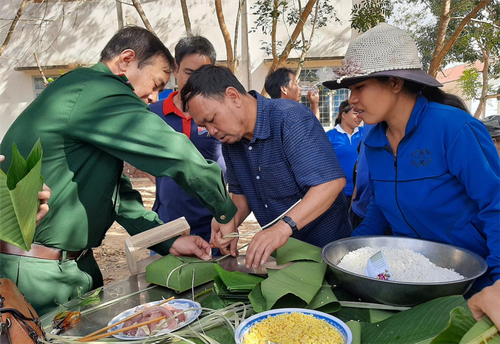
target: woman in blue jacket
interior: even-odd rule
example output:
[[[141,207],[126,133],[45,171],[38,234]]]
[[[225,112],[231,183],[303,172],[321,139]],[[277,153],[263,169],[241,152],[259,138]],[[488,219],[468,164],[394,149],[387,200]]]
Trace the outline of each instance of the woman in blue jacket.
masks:
[[[327,132],[328,137],[334,148],[338,160],[346,175],[346,185],[344,190],[348,200],[350,205],[353,192],[353,174],[354,166],[358,157],[358,151],[357,149],[363,135],[363,127],[358,127],[362,121],[353,111],[354,106],[350,105],[347,99],[340,104],[337,117],[335,121],[335,127],[331,130]]]
[[[390,225],[394,235],[418,238],[451,244],[469,249],[486,259],[489,270],[474,286],[479,289],[500,279],[500,158],[483,123],[471,116],[459,98],[445,93],[437,88],[443,86],[434,78],[420,69],[420,63],[415,43],[407,33],[383,22],[358,37],[349,45],[342,67],[337,70],[336,79],[323,84],[330,89],[349,88],[351,92],[349,102],[366,124],[377,124],[366,137],[365,144],[373,194],[365,219],[352,235],[382,235]]]

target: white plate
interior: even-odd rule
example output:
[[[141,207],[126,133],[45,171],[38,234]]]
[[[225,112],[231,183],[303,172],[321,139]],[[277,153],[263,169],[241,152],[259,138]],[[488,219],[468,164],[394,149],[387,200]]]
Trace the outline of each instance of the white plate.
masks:
[[[243,343],[245,337],[253,326],[261,322],[269,317],[273,317],[281,314],[292,313],[301,313],[314,316],[316,318],[325,321],[339,332],[343,339],[345,344],[352,344],[352,333],[348,326],[344,322],[337,318],[326,313],[318,311],[298,308],[282,308],[280,309],[276,309],[259,313],[247,319],[239,325],[235,333],[235,342],[239,344]]]
[[[174,330],[166,329],[159,331],[151,337],[160,336],[177,330],[191,323],[198,318],[201,313],[201,304],[185,299],[175,299],[166,303],[169,305],[180,310],[188,310],[183,314],[186,314],[186,321],[180,323],[178,327]],[[138,306],[134,307],[123,312],[114,317],[107,325],[110,326],[122,320],[147,307],[152,307],[164,301],[164,300],[151,302]],[[124,340],[139,340],[147,338],[147,336],[143,337],[130,336],[123,333],[112,335],[116,338]],[[124,323],[122,323],[109,329],[108,332],[114,331],[122,328]]]

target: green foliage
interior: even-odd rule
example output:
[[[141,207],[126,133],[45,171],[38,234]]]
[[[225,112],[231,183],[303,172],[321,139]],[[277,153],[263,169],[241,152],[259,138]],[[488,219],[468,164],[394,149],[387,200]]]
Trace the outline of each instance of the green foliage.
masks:
[[[480,73],[475,67],[471,67],[464,70],[462,76],[458,79],[458,84],[462,89],[464,97],[468,100],[471,100],[476,98],[480,92],[481,86],[481,82],[479,81]]]
[[[389,0],[364,0],[359,4],[353,4],[353,7],[351,11],[351,27],[359,31],[364,32],[375,26],[381,22],[385,22],[388,17],[392,14],[393,8],[393,3]]]
[[[272,26],[274,18],[279,22],[283,22],[286,26],[290,27],[289,35],[300,20],[301,14],[300,10],[303,10],[307,1],[293,0],[285,0],[279,1],[275,10],[274,6],[274,2],[267,0],[258,0],[251,8],[252,12],[257,18],[254,22],[254,26],[250,28],[249,32],[252,33],[259,30],[266,35],[270,36],[272,32]],[[315,27],[320,28],[326,26],[332,21],[340,21],[336,14],[335,8],[331,5],[329,0],[319,0],[317,4],[318,8],[317,17]],[[267,41],[261,41],[261,49],[265,51],[267,55],[272,55],[272,43]],[[309,42],[307,41],[297,40],[293,45],[293,49],[300,49]],[[315,8],[312,9],[308,22],[311,27],[314,23],[314,18]],[[276,45],[279,51],[284,46],[283,42],[277,38]],[[299,1],[302,7],[299,9]]]

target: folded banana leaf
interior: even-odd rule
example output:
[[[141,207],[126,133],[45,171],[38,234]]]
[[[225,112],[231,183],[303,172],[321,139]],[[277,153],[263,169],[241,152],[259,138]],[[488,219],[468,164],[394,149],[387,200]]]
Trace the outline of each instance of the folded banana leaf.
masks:
[[[218,275],[222,281],[229,291],[243,291],[250,292],[256,285],[264,280],[264,278],[259,276],[252,275],[236,271],[230,272],[217,265],[216,264],[215,269]]]
[[[485,315],[480,321],[475,323],[460,340],[459,344],[470,344],[481,343],[496,344],[500,344],[500,331],[495,326],[491,320]]]
[[[341,308],[341,306],[332,290],[330,286],[329,287],[324,280],[323,285],[311,301],[306,308],[321,311],[327,313],[333,313],[339,311]]]
[[[304,308],[308,306],[322,287],[326,269],[326,263],[307,262],[299,261],[281,270],[269,271],[269,277],[256,286],[249,295],[250,300],[254,309],[258,312],[266,311],[275,308],[298,307]]]
[[[249,291],[237,292],[231,292],[227,287],[223,281],[219,276],[220,275],[215,275],[214,278],[214,289],[218,297],[222,299],[232,299],[241,301],[246,302],[244,301],[248,302],[248,297]]]
[[[215,269],[216,262],[212,261],[204,261],[198,258],[192,257],[177,257],[170,254],[152,263],[146,267],[146,282],[165,286],[178,292],[182,292],[191,289],[193,282],[193,274],[194,276],[194,287],[213,280],[213,278],[217,273]]]
[[[36,217],[39,207],[38,192],[42,190],[43,182],[41,175],[42,154],[43,153],[40,140],[38,140],[26,160],[22,156],[19,152],[17,146],[13,143],[13,153],[10,167],[7,174],[0,170],[0,222],[1,226],[0,239],[24,250],[29,251],[34,238],[36,225]]]
[[[286,244],[280,248],[276,250],[275,256],[277,265],[281,265],[289,262],[300,261],[313,261],[319,263],[323,262],[321,254],[321,248],[293,238],[289,238]]]

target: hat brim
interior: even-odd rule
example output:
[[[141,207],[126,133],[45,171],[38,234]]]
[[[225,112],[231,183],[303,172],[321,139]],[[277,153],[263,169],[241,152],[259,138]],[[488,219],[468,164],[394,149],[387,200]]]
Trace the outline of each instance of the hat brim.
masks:
[[[379,77],[394,77],[399,78],[417,83],[428,86],[435,87],[442,87],[443,85],[433,77],[424,71],[420,69],[406,69],[404,70],[392,70],[377,72],[372,73],[367,75],[356,77],[348,77],[343,79],[339,82],[336,80],[332,80],[323,82],[323,86],[327,87],[329,89],[334,90],[348,87],[370,78]]]

